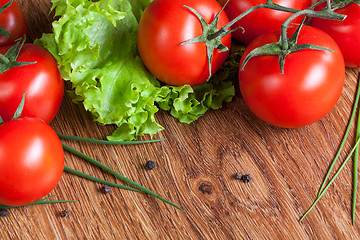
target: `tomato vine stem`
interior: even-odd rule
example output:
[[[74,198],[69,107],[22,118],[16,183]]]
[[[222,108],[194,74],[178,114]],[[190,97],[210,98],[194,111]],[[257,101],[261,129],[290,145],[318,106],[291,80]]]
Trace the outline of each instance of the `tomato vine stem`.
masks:
[[[334,0],[330,2],[332,3],[327,5],[332,8],[330,9],[333,11],[334,11],[338,9],[342,8],[349,4],[354,3],[360,6],[360,1],[358,0]],[[331,0],[327,0],[329,1]]]
[[[266,4],[261,4],[250,8],[235,18],[227,24],[223,26],[216,32],[212,35],[212,38],[215,38],[221,34],[227,31],[231,26],[251,12],[261,8],[265,8],[274,10],[287,12],[302,15],[309,17],[316,17],[333,20],[343,20],[347,17],[346,16],[334,12],[330,9],[323,9],[319,11],[310,10],[320,4],[324,2],[330,0],[322,0],[318,2],[312,6],[304,10],[295,9],[282,6],[275,3],[271,0],[267,0]]]

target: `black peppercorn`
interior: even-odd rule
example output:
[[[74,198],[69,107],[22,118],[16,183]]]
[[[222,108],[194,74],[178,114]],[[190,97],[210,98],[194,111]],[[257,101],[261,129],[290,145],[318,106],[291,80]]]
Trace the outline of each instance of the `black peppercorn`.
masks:
[[[0,209],[0,217],[6,217],[8,214],[8,210],[6,209]]]
[[[61,213],[61,217],[66,217],[70,216],[70,211],[68,210],[63,210]]]
[[[241,180],[246,183],[250,182],[251,178],[251,175],[249,174],[245,174],[243,175]]]
[[[145,165],[145,167],[147,170],[151,170],[155,168],[156,165],[155,162],[150,160],[151,161],[147,161]]]
[[[243,174],[241,173],[237,173],[234,175],[235,179],[240,180],[242,180]]]
[[[111,192],[111,190],[110,186],[106,185],[105,184],[102,188],[103,193],[107,193]]]

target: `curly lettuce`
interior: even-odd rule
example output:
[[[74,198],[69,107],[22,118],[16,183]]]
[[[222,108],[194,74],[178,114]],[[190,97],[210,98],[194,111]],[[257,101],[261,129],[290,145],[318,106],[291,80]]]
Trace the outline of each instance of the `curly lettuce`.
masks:
[[[48,49],[58,61],[59,69],[64,80],[71,82],[72,87],[71,94],[74,102],[82,102],[86,110],[91,112],[95,121],[100,124],[115,124],[117,128],[112,135],[108,136],[108,140],[131,140],[146,134],[152,136],[164,128],[156,122],[155,114],[160,108],[167,111],[182,122],[189,123],[196,120],[209,109],[219,109],[224,102],[230,102],[235,93],[234,86],[230,80],[216,80],[193,88],[187,85],[180,87],[163,86],[145,68],[138,54],[136,43],[137,28],[140,17],[145,8],[152,0],[103,0],[95,2],[86,0],[52,0],[53,8],[57,20],[53,21],[53,33],[45,34],[34,42]]]

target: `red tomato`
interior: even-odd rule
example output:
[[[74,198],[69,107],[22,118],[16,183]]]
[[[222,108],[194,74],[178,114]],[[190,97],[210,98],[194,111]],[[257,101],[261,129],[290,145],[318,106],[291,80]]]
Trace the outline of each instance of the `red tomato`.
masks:
[[[319,120],[327,114],[335,105],[341,94],[344,83],[345,75],[345,70],[344,61],[340,49],[332,38],[324,32],[310,26],[303,26],[300,32],[298,39],[298,44],[312,44],[331,49],[334,52],[322,50],[313,50],[307,49],[294,52],[289,54],[285,59],[284,74],[280,74],[279,61],[279,56],[258,56],[251,58],[245,66],[244,70],[239,72],[239,84],[242,95],[245,102],[254,113],[261,119],[275,126],[290,128],[300,127],[308,125]],[[255,39],[246,49],[240,63],[241,64],[250,51],[265,44],[278,42],[280,33],[272,33],[268,32]],[[289,36],[295,31],[296,27],[289,28]]]
[[[30,118],[21,118],[4,123],[0,127],[0,205],[15,206],[25,205],[40,199],[53,190],[58,183],[62,175],[64,166],[64,153],[61,143],[54,130],[47,124],[40,119]]]
[[[167,84],[176,86],[188,84],[194,86],[204,83],[208,79],[209,73],[208,61],[205,42],[178,45],[193,38],[197,37],[203,33],[203,29],[199,19],[188,9],[184,5],[192,8],[201,14],[207,23],[210,23],[221,9],[220,4],[214,0],[155,0],[149,4],[143,13],[139,25],[137,42],[140,55],[144,63],[150,72],[161,81]],[[222,64],[228,55],[228,51],[220,53],[218,50],[214,50],[212,61],[212,75]],[[217,26],[219,28],[229,22],[225,12],[221,12]],[[227,35],[222,39],[222,43],[229,48],[231,43],[231,36]]]
[[[239,27],[245,28],[245,32],[241,29],[238,30],[232,33],[232,36],[244,44],[248,44],[257,37],[263,33],[270,31],[278,31],[284,21],[292,15],[292,13],[268,9],[261,8],[254,11],[250,13],[237,22],[232,26],[233,29]],[[250,8],[261,4],[265,4],[267,0],[230,0],[225,8],[225,11],[230,21],[234,19],[241,14]],[[273,0],[274,3],[285,7],[297,9],[304,9],[311,6],[312,0]],[[302,18],[297,18],[291,22],[295,23],[300,23],[302,20]],[[225,4],[227,0],[217,0],[221,5]]]
[[[0,36],[0,46],[3,46],[8,45],[13,43],[18,39],[24,36],[27,32],[27,25],[26,20],[22,11],[18,4],[14,1],[13,2],[13,3],[0,14],[0,24],[5,30],[9,31],[10,35],[10,37],[6,38],[7,37]],[[0,6],[4,6],[5,4],[9,2],[9,0],[0,0]]]
[[[4,121],[9,121],[13,116],[22,98],[24,92],[26,92],[24,109],[21,115],[23,117],[32,117],[39,118],[48,123],[54,118],[62,102],[64,90],[64,83],[59,73],[56,60],[53,57],[48,51],[41,47],[33,44],[28,43],[23,46],[17,59],[20,62],[35,62],[37,63],[18,67],[14,67],[0,74],[0,115]],[[0,47],[0,53],[4,54],[9,47]]]
[[[344,57],[346,67],[360,67],[360,31],[359,33],[360,25],[360,6],[355,3],[351,3],[342,8],[335,11],[337,13],[342,14],[347,16],[344,21],[329,20],[317,18],[312,18],[312,26],[313,26],[322,30],[329,34],[337,43],[341,50]]]

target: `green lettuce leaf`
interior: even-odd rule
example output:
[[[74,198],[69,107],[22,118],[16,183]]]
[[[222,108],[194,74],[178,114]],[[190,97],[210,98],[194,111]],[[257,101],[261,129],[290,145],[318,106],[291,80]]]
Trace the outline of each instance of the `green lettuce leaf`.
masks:
[[[178,87],[162,86],[145,68],[138,54],[136,43],[136,36],[138,24],[141,14],[151,0],[103,0],[95,2],[84,0],[52,0],[57,19],[53,23],[53,33],[44,35],[39,39],[35,43],[48,49],[58,61],[61,74],[64,79],[71,82],[72,88],[71,94],[75,102],[82,102],[86,110],[91,112],[95,121],[101,124],[114,124],[118,127],[112,135],[108,136],[108,140],[132,140],[145,134],[152,136],[164,128],[156,122],[155,114],[160,108],[168,111],[182,122],[189,123],[199,118],[209,109],[219,109],[224,102],[230,102],[236,92],[230,80],[215,81],[192,88],[188,86]]]

